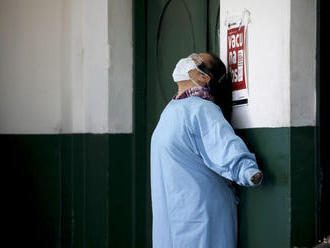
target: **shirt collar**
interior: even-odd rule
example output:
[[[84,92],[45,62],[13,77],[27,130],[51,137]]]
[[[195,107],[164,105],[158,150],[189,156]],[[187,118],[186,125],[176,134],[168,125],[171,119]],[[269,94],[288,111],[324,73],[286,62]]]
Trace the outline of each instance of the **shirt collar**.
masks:
[[[197,96],[207,100],[214,101],[214,97],[210,94],[210,88],[205,86],[201,87],[194,86],[186,90],[179,95],[177,95],[177,93],[173,95],[172,99],[177,100],[185,98],[192,96]]]

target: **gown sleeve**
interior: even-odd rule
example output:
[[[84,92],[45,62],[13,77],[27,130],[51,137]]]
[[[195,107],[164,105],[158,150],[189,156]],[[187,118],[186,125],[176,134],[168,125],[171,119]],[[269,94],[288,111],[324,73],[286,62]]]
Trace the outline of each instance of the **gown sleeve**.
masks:
[[[250,152],[242,139],[236,135],[232,127],[224,117],[220,108],[216,105],[212,103],[214,106],[208,107],[203,107],[195,118],[194,131],[195,140],[201,156],[206,166],[221,176],[233,181],[242,186],[257,186],[261,184],[263,180],[263,174],[261,170],[259,170],[256,160],[255,154]],[[251,178],[256,172],[260,172],[262,176],[258,184],[254,184],[251,180]]]

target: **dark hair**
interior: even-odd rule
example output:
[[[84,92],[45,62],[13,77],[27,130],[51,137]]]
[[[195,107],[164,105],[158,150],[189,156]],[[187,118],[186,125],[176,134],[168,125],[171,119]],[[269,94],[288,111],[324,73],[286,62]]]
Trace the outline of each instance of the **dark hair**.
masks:
[[[218,56],[212,53],[208,52],[207,54],[211,55],[210,63],[206,65],[208,70],[211,74],[211,79],[209,83],[210,90],[210,94],[215,97],[214,103],[218,105],[221,109],[224,116],[229,123],[231,123],[232,105],[232,83],[230,75],[227,71],[224,64]]]

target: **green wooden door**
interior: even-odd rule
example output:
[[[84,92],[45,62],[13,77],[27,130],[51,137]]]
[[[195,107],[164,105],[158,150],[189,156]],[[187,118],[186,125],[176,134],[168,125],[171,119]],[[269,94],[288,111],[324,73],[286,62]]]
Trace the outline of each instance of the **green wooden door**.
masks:
[[[218,54],[219,49],[218,34],[217,30],[219,26],[219,0],[215,1],[199,0],[154,0],[148,1],[147,8],[147,66],[146,95],[146,125],[147,157],[147,164],[150,165],[150,141],[152,133],[158,121],[162,111],[171,98],[177,92],[177,86],[172,77],[172,72],[178,60],[194,52],[198,53],[203,52],[210,51]],[[149,178],[150,172],[147,171],[147,227],[147,243],[146,247],[151,247],[151,227],[152,221],[151,202],[150,183]]]

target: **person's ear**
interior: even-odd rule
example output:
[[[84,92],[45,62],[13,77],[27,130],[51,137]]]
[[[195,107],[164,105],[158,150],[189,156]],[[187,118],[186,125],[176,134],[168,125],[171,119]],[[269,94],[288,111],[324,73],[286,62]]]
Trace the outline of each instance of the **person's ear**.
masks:
[[[209,75],[204,74],[200,73],[200,81],[202,81],[208,83],[210,80],[211,79]]]

